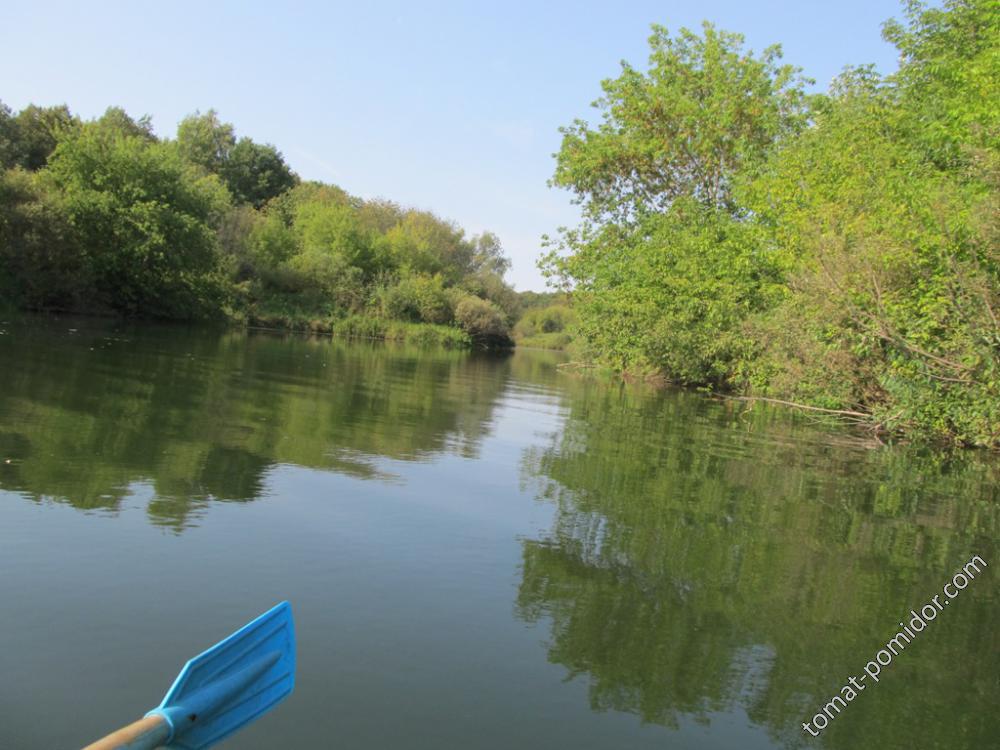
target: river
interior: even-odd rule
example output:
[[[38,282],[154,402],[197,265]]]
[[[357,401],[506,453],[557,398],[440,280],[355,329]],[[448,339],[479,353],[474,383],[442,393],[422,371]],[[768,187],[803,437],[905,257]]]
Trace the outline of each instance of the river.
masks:
[[[226,743],[225,747],[443,750],[714,748],[986,748],[998,738],[1000,470],[996,457],[907,446],[880,447],[846,430],[785,410],[579,376],[556,353],[528,351],[494,355],[258,333],[75,319],[27,319],[0,326],[0,748],[77,748],[156,705],[185,660],[280,600],[292,601],[297,625],[299,668],[296,690],[286,703]],[[936,594],[974,554],[990,565],[814,739],[802,727],[899,629],[897,623]]]

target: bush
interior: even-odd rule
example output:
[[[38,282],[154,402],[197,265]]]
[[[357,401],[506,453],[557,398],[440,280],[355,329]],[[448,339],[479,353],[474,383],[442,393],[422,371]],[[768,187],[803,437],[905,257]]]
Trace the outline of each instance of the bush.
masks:
[[[566,332],[576,324],[577,320],[576,314],[569,306],[562,304],[556,304],[541,308],[529,309],[513,328],[516,339],[531,337],[541,334],[562,333]]]
[[[503,315],[499,308],[492,303],[477,297],[468,296],[462,299],[457,305],[455,311],[455,319],[459,326],[477,341],[494,345],[510,343],[509,331]]]
[[[94,122],[60,142],[49,159],[48,167],[39,174],[45,186],[61,192],[61,202],[78,243],[84,248],[97,293],[120,313],[172,318],[193,318],[217,312],[226,294],[218,279],[218,242],[213,224],[228,208],[228,193],[215,176],[199,179],[182,160],[173,144],[151,142],[146,138],[113,133]]]
[[[45,188],[34,175],[21,169],[14,169],[0,175],[0,295],[24,307],[35,309],[44,308],[77,311],[92,302],[93,292],[92,276],[57,192]]]
[[[400,280],[396,285],[383,290],[380,296],[382,312],[385,317],[401,320],[430,323],[443,325],[451,323],[455,319],[451,295],[444,287],[441,277],[414,276]]]

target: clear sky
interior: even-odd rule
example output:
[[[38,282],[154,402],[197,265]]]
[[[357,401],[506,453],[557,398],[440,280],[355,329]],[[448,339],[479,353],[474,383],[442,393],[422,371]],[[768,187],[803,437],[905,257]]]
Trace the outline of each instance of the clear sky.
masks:
[[[214,108],[243,135],[276,145],[300,176],[336,183],[360,197],[382,196],[453,219],[470,232],[496,231],[514,263],[509,278],[519,290],[545,288],[536,265],[540,236],[576,219],[567,194],[546,187],[559,141],[558,127],[580,117],[595,119],[589,105],[599,94],[599,81],[617,73],[620,59],[644,65],[650,23],[697,28],[703,18],[744,34],[753,50],[781,42],[786,61],[802,67],[821,89],[847,64],[874,63],[885,73],[895,69],[895,50],[880,39],[881,22],[901,12],[897,0],[770,0],[722,0],[639,2],[392,2],[94,2],[35,0],[29,3],[5,3],[0,24],[0,99],[16,110],[28,104],[66,104],[83,118],[98,116],[109,105],[123,106],[131,115],[151,114],[157,134],[173,137],[178,120],[192,111]]]

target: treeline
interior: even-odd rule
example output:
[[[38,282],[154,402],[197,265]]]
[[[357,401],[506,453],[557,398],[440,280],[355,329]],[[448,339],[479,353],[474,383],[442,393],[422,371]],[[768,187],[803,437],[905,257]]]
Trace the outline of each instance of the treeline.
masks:
[[[604,81],[598,126],[579,121],[564,129],[553,183],[573,191],[585,214],[582,224],[554,239],[543,268],[572,291],[579,345],[593,359],[622,371],[659,376],[678,383],[790,401],[860,420],[879,430],[929,436],[965,445],[1000,447],[1000,213],[998,203],[1000,124],[1000,7],[995,0],[946,0],[939,9],[907,1],[904,20],[886,22],[882,33],[899,51],[899,72],[885,77],[869,66],[846,69],[823,95],[810,95],[799,69],[781,64],[779,47],[752,54],[742,37],[705,24],[701,34],[654,27],[647,71],[624,64],[620,77]]]
[[[256,323],[386,338],[419,337],[451,344],[506,344],[519,301],[503,277],[509,265],[497,237],[489,232],[470,238],[459,227],[428,212],[403,208],[387,200],[361,200],[334,186],[301,181],[274,147],[240,137],[212,111],[184,118],[173,139],[158,139],[147,116],[137,120],[115,107],[94,121],[83,121],[64,107],[29,106],[15,114],[0,102],[0,293],[10,305],[25,308],[178,319],[229,317]]]

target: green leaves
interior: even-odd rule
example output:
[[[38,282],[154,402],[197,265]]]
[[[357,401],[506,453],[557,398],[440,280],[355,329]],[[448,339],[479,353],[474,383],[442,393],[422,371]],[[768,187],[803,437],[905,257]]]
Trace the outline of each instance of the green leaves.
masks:
[[[757,57],[743,50],[743,38],[704,23],[702,37],[684,28],[674,38],[661,26],[653,26],[648,72],[643,74],[624,62],[620,77],[602,82],[604,96],[594,104],[602,113],[602,122],[595,130],[581,120],[564,129],[553,184],[573,190],[590,220],[629,221],[649,211],[662,211],[680,197],[691,197],[708,205],[735,211],[731,190],[734,175],[763,158],[773,141],[805,125],[803,81],[794,67],[778,65],[780,49],[773,46]]]
[[[621,77],[603,83],[602,123],[594,130],[580,120],[565,130],[553,183],[573,190],[584,209],[584,224],[566,233],[545,260],[546,270],[572,289],[584,347],[592,357],[617,368],[655,374],[682,383],[749,390],[820,407],[869,412],[877,427],[972,445],[1000,446],[1000,396],[996,374],[1000,369],[1000,267],[997,199],[1000,132],[995,101],[1000,69],[1000,17],[995,0],[949,0],[939,9],[910,2],[905,23],[887,23],[884,34],[901,49],[901,70],[885,79],[869,66],[847,69],[824,96],[804,97],[796,69],[777,66],[777,48],[756,57],[742,52],[742,38],[705,25],[702,36],[683,30],[674,37],[654,26],[648,73],[624,65]]]
[[[258,208],[298,183],[298,178],[286,164],[280,152],[270,144],[259,144],[246,137],[236,140],[233,124],[221,122],[215,110],[210,110],[204,114],[196,113],[183,119],[177,129],[177,146],[186,161],[222,178],[236,203],[247,203]]]
[[[79,246],[84,248],[94,275],[95,293],[108,306],[125,312],[167,317],[191,317],[200,315],[218,303],[203,296],[214,292],[201,286],[216,264],[216,238],[210,222],[229,198],[189,170],[172,144],[157,143],[143,136],[111,129],[97,121],[58,144],[41,179],[62,193],[64,209]]]
[[[553,184],[573,190],[584,209],[584,225],[561,235],[566,255],[550,254],[546,266],[571,284],[585,347],[597,358],[620,369],[655,372],[677,382],[725,387],[736,368],[736,362],[754,349],[741,330],[747,315],[770,304],[778,295],[774,290],[781,273],[778,255],[765,245],[736,198],[737,182],[759,168],[777,141],[800,131],[806,122],[803,82],[796,68],[778,65],[780,50],[773,46],[757,56],[743,50],[743,38],[705,23],[702,35],[683,29],[673,38],[662,26],[653,26],[648,72],[643,73],[624,63],[621,76],[603,83],[604,97],[596,103],[604,119],[595,130],[580,120],[564,130]]]

